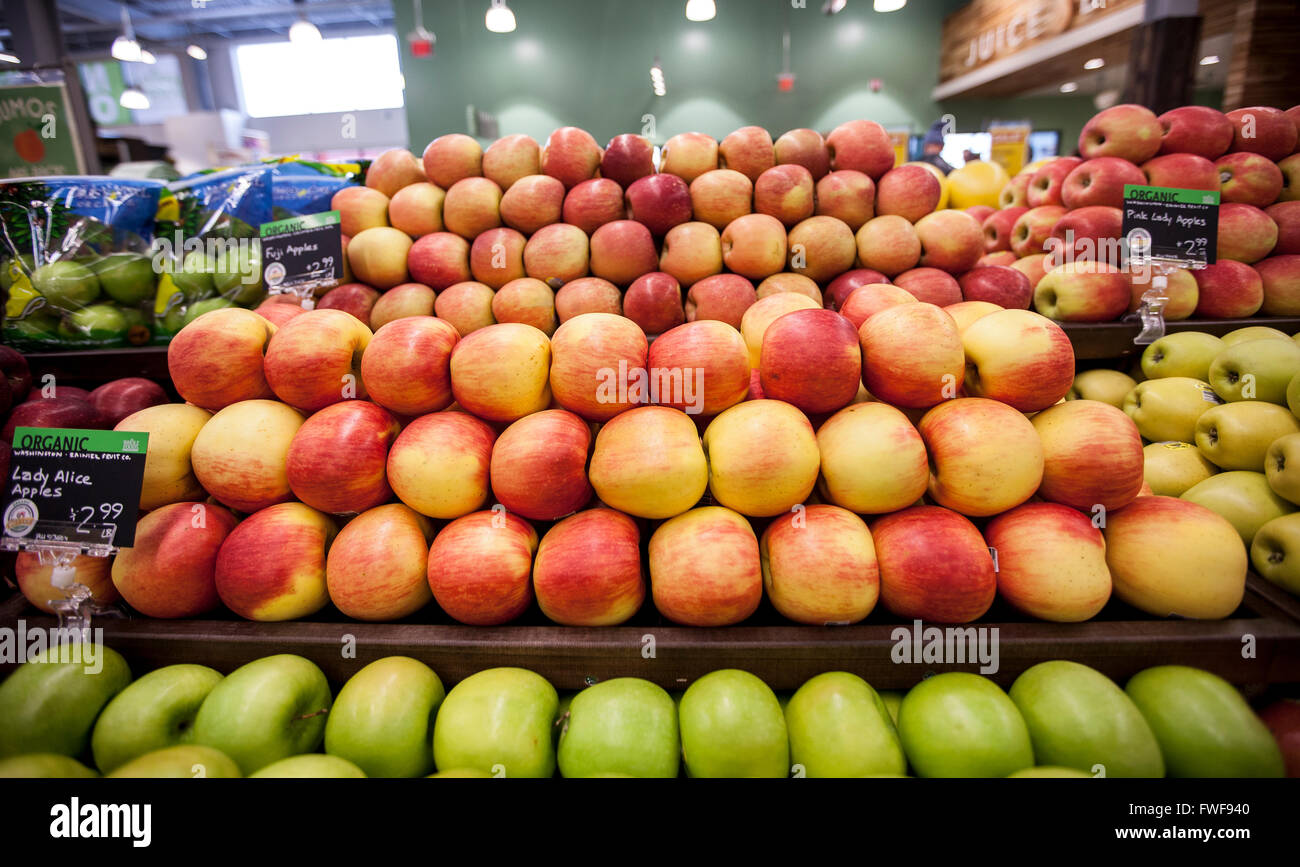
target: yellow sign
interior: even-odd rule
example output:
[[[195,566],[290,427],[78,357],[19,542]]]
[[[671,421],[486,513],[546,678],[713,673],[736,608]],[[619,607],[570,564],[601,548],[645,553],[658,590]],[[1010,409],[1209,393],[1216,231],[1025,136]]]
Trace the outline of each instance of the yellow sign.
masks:
[[[909,153],[910,128],[893,128],[887,130],[889,136],[895,153],[895,160],[894,165],[898,166],[908,161]]]
[[[990,156],[993,161],[1002,165],[1010,176],[1015,177],[1024,167],[1027,154],[1027,138],[1032,129],[1028,123],[1002,123],[990,125],[989,130],[992,139]]]

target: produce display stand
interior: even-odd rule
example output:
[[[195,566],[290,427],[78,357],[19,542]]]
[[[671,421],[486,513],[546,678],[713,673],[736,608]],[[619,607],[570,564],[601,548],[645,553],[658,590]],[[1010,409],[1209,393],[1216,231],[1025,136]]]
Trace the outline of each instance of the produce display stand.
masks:
[[[1145,348],[1133,342],[1142,329],[1138,319],[1125,319],[1120,321],[1097,323],[1059,323],[1071,339],[1077,361],[1113,360],[1140,353]],[[1166,332],[1198,331],[1220,336],[1234,330],[1255,326],[1271,327],[1292,334],[1300,331],[1300,317],[1254,317],[1235,319],[1191,319],[1166,322]]]
[[[546,625],[535,611],[522,622],[492,628],[417,621],[368,623],[346,620],[330,609],[309,622],[257,623],[237,619],[163,620],[97,617],[106,644],[147,667],[190,662],[231,670],[254,659],[278,653],[296,653],[314,660],[331,679],[341,683],[369,662],[386,656],[407,655],[424,661],[450,683],[492,666],[519,666],[533,670],[564,691],[616,677],[637,676],[676,691],[713,670],[741,667],[778,690],[792,690],[819,673],[835,670],[854,672],[879,689],[908,689],[929,673],[980,670],[979,662],[952,664],[898,663],[892,660],[898,627],[913,629],[879,609],[861,625],[837,627],[794,626],[765,608],[744,625],[722,628],[678,627],[660,618],[648,604],[630,624],[618,627],[582,628]],[[983,620],[966,626],[998,631],[998,670],[989,676],[1006,687],[1026,668],[1048,659],[1068,659],[1088,665],[1120,681],[1155,663],[1188,665],[1212,671],[1245,688],[1300,681],[1300,601],[1251,574],[1243,604],[1231,618],[1221,621],[1151,620],[1114,600],[1098,618],[1078,625],[1022,620],[999,601]],[[22,616],[29,628],[55,626],[54,619],[34,612],[18,594],[0,607],[0,625],[11,626]]]
[[[167,345],[109,349],[92,349],[25,353],[35,382],[40,384],[42,375],[51,374],[59,381],[92,381],[97,383],[125,377],[143,377],[157,381],[170,390],[171,386],[167,363]]]

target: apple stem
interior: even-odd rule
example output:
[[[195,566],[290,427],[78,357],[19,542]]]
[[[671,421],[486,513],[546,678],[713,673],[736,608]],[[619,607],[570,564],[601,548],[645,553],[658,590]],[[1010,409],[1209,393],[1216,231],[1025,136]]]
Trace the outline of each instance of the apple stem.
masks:
[[[329,708],[322,708],[316,711],[299,716],[297,719],[303,720],[328,713]]]

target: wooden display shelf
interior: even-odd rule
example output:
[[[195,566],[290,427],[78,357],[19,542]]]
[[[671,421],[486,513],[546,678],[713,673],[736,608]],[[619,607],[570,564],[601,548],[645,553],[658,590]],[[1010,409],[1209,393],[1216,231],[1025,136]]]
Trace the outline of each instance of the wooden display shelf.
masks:
[[[170,382],[166,345],[145,347],[75,350],[52,352],[34,352],[25,354],[33,374],[34,381],[39,383],[44,374],[53,374],[58,382],[99,384],[115,379],[129,377],[144,377],[164,384]]]
[[[893,663],[894,632],[901,624],[878,610],[864,624],[846,627],[791,626],[765,609],[746,625],[724,628],[687,628],[665,623],[648,604],[632,625],[606,628],[573,628],[529,622],[499,627],[476,627],[438,623],[371,624],[345,620],[259,624],[235,619],[175,621],[100,618],[94,625],[104,628],[104,642],[143,669],[182,662],[206,664],[227,671],[257,658],[278,653],[296,653],[312,659],[338,684],[376,658],[402,654],[424,660],[449,684],[488,667],[517,666],[535,670],[560,689],[570,690],[613,677],[634,676],[654,681],[667,689],[681,689],[708,672],[725,668],[747,669],[778,690],[793,690],[814,675],[833,670],[854,672],[879,689],[907,689],[932,671],[978,671],[979,664]],[[975,628],[998,628],[998,671],[991,676],[1006,687],[1028,667],[1045,660],[1068,659],[1096,668],[1121,683],[1139,670],[1156,664],[1183,664],[1210,670],[1243,687],[1300,681],[1300,603],[1252,575],[1241,610],[1223,621],[1150,620],[1115,602],[1098,619],[1077,625],[1011,620],[1001,603]],[[13,627],[21,616],[29,628],[54,626],[54,620],[33,610],[20,596],[0,606],[0,626]],[[652,637],[653,657],[646,650]]]
[[[1077,360],[1115,359],[1139,353],[1146,347],[1134,345],[1133,341],[1141,331],[1141,324],[1135,319],[1114,322],[1096,323],[1059,323],[1071,339]],[[1166,333],[1185,331],[1201,331],[1216,335],[1221,335],[1240,328],[1255,326],[1271,327],[1293,334],[1300,330],[1300,317],[1255,317],[1240,319],[1189,319],[1166,323]]]

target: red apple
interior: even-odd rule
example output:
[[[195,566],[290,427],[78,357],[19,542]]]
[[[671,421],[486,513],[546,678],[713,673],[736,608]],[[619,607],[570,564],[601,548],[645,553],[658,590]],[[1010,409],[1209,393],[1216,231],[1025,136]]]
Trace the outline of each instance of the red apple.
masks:
[[[18,552],[14,561],[13,570],[19,591],[32,606],[47,614],[55,615],[59,613],[54,606],[68,600],[70,588],[55,587],[53,583],[54,562],[41,563],[41,554],[29,551]],[[95,605],[111,606],[122,598],[114,584],[111,569],[114,559],[87,555],[74,554],[69,565],[75,572],[74,584],[83,586],[90,591],[90,599]]]
[[[809,171],[814,182],[831,171],[831,152],[826,142],[816,130],[803,128],[787,131],[775,141],[774,150],[777,165],[790,164],[800,165]],[[855,166],[845,165],[841,168],[854,168]]]
[[[1264,314],[1274,316],[1291,316],[1300,315],[1300,255],[1273,256],[1258,263],[1255,268],[1263,284],[1264,299],[1261,310]]]
[[[890,284],[869,284],[854,291],[849,297],[839,311],[856,328],[860,329],[863,323],[880,311],[900,304],[915,303],[918,299],[903,288]]]
[[[888,277],[876,270],[865,268],[854,268],[838,276],[827,285],[824,293],[825,307],[834,310],[839,310],[852,292],[861,286],[875,284],[886,284],[890,282]]]
[[[1131,104],[1120,104],[1101,111],[1086,123],[1080,135],[1078,146],[1080,154],[1086,159],[1102,157],[1118,158],[1135,163],[1142,163],[1154,156],[1161,147],[1164,130],[1161,123],[1151,111],[1143,106]]]
[[[689,188],[694,219],[710,224],[720,232],[733,220],[752,212],[753,183],[742,173],[729,169],[716,169],[701,174],[692,181]]]
[[[1030,502],[1006,512],[990,521],[985,531],[986,541],[997,553],[997,581],[999,595],[1016,608],[1031,616],[1054,622],[1074,623],[1089,620],[1103,609],[1111,594],[1111,577],[1106,563],[1104,538],[1090,516],[1058,504]]]
[[[551,343],[546,334],[531,325],[516,323],[499,323],[482,328],[463,336],[452,351],[450,366],[453,395],[457,404],[467,412],[490,422],[511,422],[546,408],[551,402],[551,390],[547,379],[551,363]]]
[[[1024,171],[1012,178],[1010,182],[1005,185],[999,194],[998,204],[1000,208],[1005,209],[1015,207],[1028,207],[1028,188],[1033,178],[1034,172]]]
[[[686,512],[660,524],[649,541],[648,561],[654,605],[663,616],[674,622],[691,626],[726,626],[742,622],[756,611],[762,597],[762,576],[758,542],[748,521],[741,515],[727,508],[708,506]]]
[[[1220,187],[1220,177],[1215,163],[1198,155],[1182,153],[1160,155],[1141,165],[1149,185],[1156,186],[1217,191]]]
[[[606,421],[632,406],[648,401],[634,385],[645,376],[648,348],[643,330],[628,319],[610,314],[590,313],[567,321],[556,331],[551,343],[550,387],[557,404],[591,421]]]
[[[574,127],[562,127],[552,132],[542,150],[540,166],[542,173],[558,178],[569,190],[580,182],[596,176],[601,160],[601,151],[595,139],[587,131]]]
[[[1278,227],[1266,213],[1254,206],[1241,203],[1228,203],[1220,206],[1217,242],[1217,256],[1219,260],[1228,259],[1252,264],[1267,256],[1275,247],[1278,236]]]
[[[316,309],[335,309],[348,313],[363,323],[368,325],[374,307],[381,296],[377,290],[362,283],[346,283],[326,292],[317,303]]]
[[[975,268],[963,274],[959,281],[962,297],[966,302],[975,301],[990,302],[1006,309],[1027,309],[1033,298],[1033,290],[1026,275],[1013,268],[1002,266],[988,266]]]
[[[758,299],[752,282],[737,274],[719,274],[699,281],[690,288],[684,306],[685,319],[689,322],[700,320],[720,320],[738,330],[744,313]]]
[[[845,222],[854,233],[875,215],[876,186],[868,175],[854,170],[841,170],[829,173],[815,183],[815,214],[835,217]]]
[[[501,433],[492,450],[490,472],[493,495],[510,512],[533,520],[554,520],[579,510],[591,499],[593,491],[588,481],[586,467],[592,444],[591,430],[583,419],[568,411],[557,409],[538,412],[514,422]]]
[[[403,504],[379,505],[363,512],[342,528],[329,549],[326,562],[326,584],[330,599],[344,615],[358,620],[380,622],[396,620],[409,616],[427,605],[433,599],[427,577],[429,546],[433,536],[432,522]]]
[[[902,217],[888,215],[871,219],[860,228],[856,234],[859,264],[863,267],[876,270],[891,278],[916,266],[921,259],[922,245],[914,226]]]
[[[1232,143],[1234,126],[1222,112],[1205,106],[1183,106],[1166,112],[1158,117],[1163,133],[1159,154],[1187,153],[1197,155],[1209,160],[1215,160],[1229,149]]]
[[[826,283],[853,267],[856,259],[856,242],[852,230],[842,221],[834,217],[822,216],[813,216],[792,227],[787,237],[787,245],[790,269],[819,283]]]
[[[1108,156],[1103,156],[1093,159],[1089,159],[1074,168],[1066,178],[1062,192],[1062,197],[1065,207],[1072,209],[1093,205],[1123,207],[1123,191],[1125,184],[1146,185],[1146,176],[1138,166],[1127,160]]]
[[[635,519],[613,509],[597,508],[577,513],[556,523],[543,537],[537,552],[533,578],[536,598],[543,613],[552,621],[567,626],[609,626],[623,623],[638,611],[646,596],[640,558],[640,532]]]
[[[1272,161],[1278,161],[1296,151],[1297,141],[1297,127],[1291,118],[1279,109],[1263,106],[1254,106],[1227,112],[1227,118],[1233,124],[1234,132],[1231,150],[1249,152],[1259,154]]]
[[[960,302],[962,298],[960,284],[952,275],[936,268],[924,267],[912,269],[896,276],[893,281],[896,286],[905,290],[917,300],[941,307]]]
[[[496,228],[482,232],[472,242],[470,254],[470,268],[474,279],[494,289],[500,289],[508,283],[525,276],[523,257],[526,240],[520,232],[509,228]]]
[[[692,216],[690,191],[687,182],[678,176],[670,174],[655,174],[634,181],[627,189],[625,195],[627,218],[642,223],[657,237],[663,237],[673,226],[690,221]]]
[[[660,272],[653,272],[643,275],[631,283],[623,297],[622,313],[643,329],[647,335],[661,334],[685,322],[685,316],[680,285],[671,275]]]
[[[1231,153],[1219,158],[1214,164],[1221,184],[1221,201],[1225,203],[1242,203],[1262,208],[1270,205],[1277,200],[1284,187],[1284,178],[1279,167],[1267,158],[1258,154],[1243,151]]]
[[[443,219],[446,229],[471,241],[483,232],[501,225],[500,205],[503,197],[502,189],[492,181],[481,177],[468,177],[456,182],[447,190],[443,206]]]
[[[1199,300],[1199,292],[1196,280],[1191,271],[1183,269],[1174,269],[1167,277],[1167,285],[1162,292],[1168,299],[1162,311],[1164,318],[1169,321],[1187,319],[1195,313]],[[1130,281],[1132,292],[1128,312],[1135,312],[1140,308],[1144,295],[1152,286],[1151,281],[1138,279],[1139,274],[1131,274]]]
[[[482,508],[488,497],[490,459],[496,435],[486,423],[464,412],[448,411],[428,414],[415,419],[398,435],[389,452],[386,471],[388,481],[399,500],[421,514],[438,519],[458,518]]]
[[[663,238],[659,263],[659,269],[677,279],[682,286],[688,287],[702,279],[719,273],[724,269],[720,237],[717,229],[705,222],[686,222],[673,227]]]
[[[1043,206],[1028,210],[1016,220],[1011,233],[1011,249],[1017,256],[1024,257],[1044,251],[1057,222],[1066,215],[1068,209],[1058,206]]]
[[[1278,239],[1273,251],[1273,255],[1285,255],[1300,254],[1300,200],[1279,202],[1267,208],[1265,212],[1274,222],[1278,228]]]
[[[757,281],[783,270],[787,257],[787,231],[781,221],[771,215],[756,213],[740,217],[730,223],[722,233],[721,240],[724,263],[729,270],[740,276]]]
[[[666,142],[661,151],[661,159],[660,172],[677,176],[688,184],[704,173],[718,168],[718,143],[710,136],[696,132],[676,134]]]
[[[446,409],[453,401],[450,373],[450,356],[460,338],[455,328],[448,321],[430,316],[396,319],[379,329],[366,347],[361,360],[361,373],[371,399],[377,404],[399,415],[413,417]]]
[[[767,595],[777,610],[788,619],[807,625],[851,624],[862,620],[873,610],[879,594],[879,569],[871,536],[863,519],[838,505],[810,505],[801,515],[776,518],[769,524],[760,541],[760,552]]]
[[[963,211],[943,210],[924,216],[914,226],[922,249],[920,261],[921,266],[937,268],[953,274],[959,274],[973,267],[984,251],[984,238],[979,222]]]
[[[976,205],[970,205],[962,210],[971,216],[982,226],[985,220],[999,209],[986,205],[978,204]]]
[[[528,609],[533,599],[531,573],[538,540],[536,532],[527,521],[507,512],[483,511],[467,515],[451,522],[438,533],[429,551],[427,579],[436,602],[453,619],[470,625],[489,626],[504,624],[518,617]]]
[[[493,316],[498,323],[520,323],[533,326],[549,336],[555,331],[557,325],[553,291],[546,283],[534,278],[526,277],[511,281],[497,291],[492,302]]]
[[[588,235],[594,233],[601,225],[625,218],[624,188],[609,178],[594,178],[580,183],[573,187],[563,199],[562,215],[564,222],[574,225]]]
[[[407,265],[412,279],[440,291],[460,282],[469,281],[472,277],[469,261],[471,247],[469,241],[451,232],[439,232],[424,236],[415,241],[408,252]]]
[[[21,402],[26,399],[31,387],[32,377],[27,361],[23,355],[11,347],[5,346],[0,346],[0,371],[9,384],[12,395],[12,400],[16,403]]]
[[[1075,357],[1070,339],[1058,325],[1040,314],[1026,310],[1005,310],[982,317],[968,327],[962,335],[967,366],[965,384],[966,394],[1001,401],[1023,412],[1034,412],[1045,409],[1065,397],[1073,384]]]
[[[167,351],[169,375],[182,399],[201,407],[213,411],[243,400],[273,397],[263,373],[266,349],[277,329],[267,320],[251,311],[238,308],[229,308],[211,311],[198,317],[173,337]]]
[[[774,144],[770,135],[763,127],[747,126],[730,133],[720,142],[718,150],[720,168],[735,170],[745,175],[751,182],[755,181],[762,173],[776,164]]]
[[[516,134],[497,139],[484,153],[481,162],[483,176],[497,183],[503,191],[507,191],[522,178],[540,173],[540,148],[536,141],[527,135]]]
[[[313,412],[338,401],[367,396],[360,368],[362,355],[372,336],[369,328],[355,317],[342,311],[316,309],[296,317],[275,333],[267,347],[264,367],[267,382],[280,400],[303,411]]]
[[[481,176],[484,153],[480,145],[473,137],[463,134],[448,134],[434,139],[425,149],[422,160],[425,176],[431,181],[446,190],[462,179]]]
[[[330,514],[345,514],[361,512],[387,502],[393,494],[386,478],[386,467],[389,448],[401,429],[399,421],[389,411],[371,402],[354,400],[328,406],[308,418],[292,438],[287,458],[287,473],[290,486],[297,498],[316,509]]]
[[[561,324],[581,314],[596,312],[623,315],[623,295],[615,285],[601,278],[591,277],[584,277],[565,283],[555,294],[554,300],[555,312]]]
[[[754,184],[754,212],[777,218],[788,228],[813,215],[815,207],[815,181],[808,169],[799,164],[781,164],[763,172]]]
[[[425,182],[417,182],[397,190],[393,195],[388,205],[388,216],[392,226],[415,238],[443,230],[442,210],[445,194],[443,189],[431,183]]]
[[[985,252],[990,253],[1011,250],[1011,242],[1013,229],[1017,221],[1028,209],[1024,207],[1007,207],[995,212],[983,221],[982,228],[985,239]]]
[[[156,618],[191,618],[207,613],[219,604],[214,575],[219,549],[238,522],[231,512],[217,505],[183,502],[163,506],[141,517],[137,525],[134,546],[120,550],[112,564],[113,583],[126,602],[143,615]]]
[[[830,156],[831,167],[837,171],[845,169],[860,171],[876,181],[894,166],[895,156],[893,145],[889,135],[880,124],[873,121],[857,120],[844,123],[835,128],[826,139],[826,146]]]
[[[914,223],[937,209],[942,195],[942,186],[931,170],[919,165],[903,165],[891,169],[882,176],[877,184],[875,202],[875,213],[883,215],[898,215]]]
[[[1096,518],[1099,506],[1104,512],[1121,508],[1136,498],[1143,482],[1144,468],[1143,444],[1136,425],[1122,410],[1103,402],[1091,400],[1072,400],[1049,408],[1035,415],[1031,422],[1042,444],[1044,459],[1043,477],[1038,493],[1041,498],[1077,509]]]
[[[762,388],[768,399],[783,400],[810,414],[834,412],[852,402],[857,393],[863,366],[857,331],[849,320],[837,312],[823,309],[795,310],[777,318],[765,331],[762,343],[759,371]]]
[[[528,235],[543,227],[560,221],[566,197],[566,191],[562,182],[548,175],[531,175],[518,179],[503,195],[500,202],[500,217],[506,226]]]
[[[1216,264],[1192,272],[1196,282],[1198,291],[1197,316],[1211,318],[1244,318],[1254,315],[1264,303],[1264,288],[1259,274],[1250,265],[1229,259],[1221,258]]]
[[[658,270],[658,252],[649,228],[634,220],[617,220],[600,226],[590,237],[590,269],[592,274],[607,280],[619,286],[628,286],[641,275]]]
[[[985,517],[1005,511],[1027,501],[1039,487],[1044,474],[1044,451],[1037,432],[1023,413],[999,401],[981,398],[959,398],[941,403],[923,416],[917,426],[927,448],[931,468],[928,495],[935,503],[971,517]],[[975,322],[972,328],[991,318],[992,314]]]
[[[1051,205],[1059,206],[1063,205],[1062,195],[1065,179],[1073,169],[1082,163],[1082,159],[1075,157],[1060,157],[1049,162],[1033,174],[1026,191],[1026,203],[1029,208]]]
[[[673,407],[693,415],[710,417],[745,399],[749,383],[749,358],[744,339],[734,327],[719,321],[702,319],[679,325],[661,334],[650,346],[647,358],[647,368],[656,392],[649,398],[659,405]]]
[[[886,608],[896,617],[946,623],[966,623],[979,619],[991,606],[996,593],[996,575],[992,558],[979,531],[968,519],[951,510],[934,506],[915,506],[875,520],[870,526],[877,556],[880,579],[880,597]]]
[[[1116,265],[1123,261],[1121,240],[1123,215],[1122,209],[1105,206],[1088,206],[1068,212],[1055,223],[1047,244],[1053,262],[1062,264],[1079,261],[1098,261]]]
[[[653,144],[645,136],[634,134],[621,134],[610,140],[603,153],[600,164],[600,175],[618,184],[621,188],[625,188],[638,179],[655,173]]]
[[[816,282],[810,278],[801,274],[789,272],[783,272],[772,275],[760,282],[756,290],[756,299],[761,300],[774,294],[791,293],[803,295],[813,302],[818,307],[824,307],[824,300],[820,288]]]
[[[1289,778],[1300,778],[1300,701],[1293,698],[1281,698],[1259,711],[1259,716],[1272,733],[1278,744],[1284,757],[1286,773]]]
[[[215,585],[222,602],[236,614],[247,619],[262,622],[293,620],[314,614],[329,602],[326,580],[326,555],[338,529],[334,521],[322,513],[300,503],[281,503],[266,508],[247,518],[230,532],[217,554],[215,570]]]
[[[484,284],[473,281],[464,281],[452,285],[437,295],[434,305],[434,315],[452,324],[459,335],[466,336],[479,329],[496,323],[492,313],[493,290]]]
[[[961,337],[951,316],[935,305],[924,303],[902,303],[877,312],[865,321],[858,332],[862,356],[862,382],[875,398],[896,406],[918,408],[929,407],[956,396],[961,384],[965,364]]]
[[[588,274],[591,255],[588,237],[577,227],[563,222],[541,228],[529,239],[523,250],[523,267],[528,277],[543,281],[550,286],[557,287]]]
[[[131,377],[111,381],[94,389],[89,395],[90,401],[99,415],[101,422],[109,428],[115,427],[121,420],[134,413],[151,406],[168,403],[169,399],[165,390],[152,380],[136,377]]]
[[[977,262],[977,267],[998,266],[1002,266],[1011,267],[1018,261],[1018,257],[1014,253],[1009,250],[1005,250],[985,254]]]

